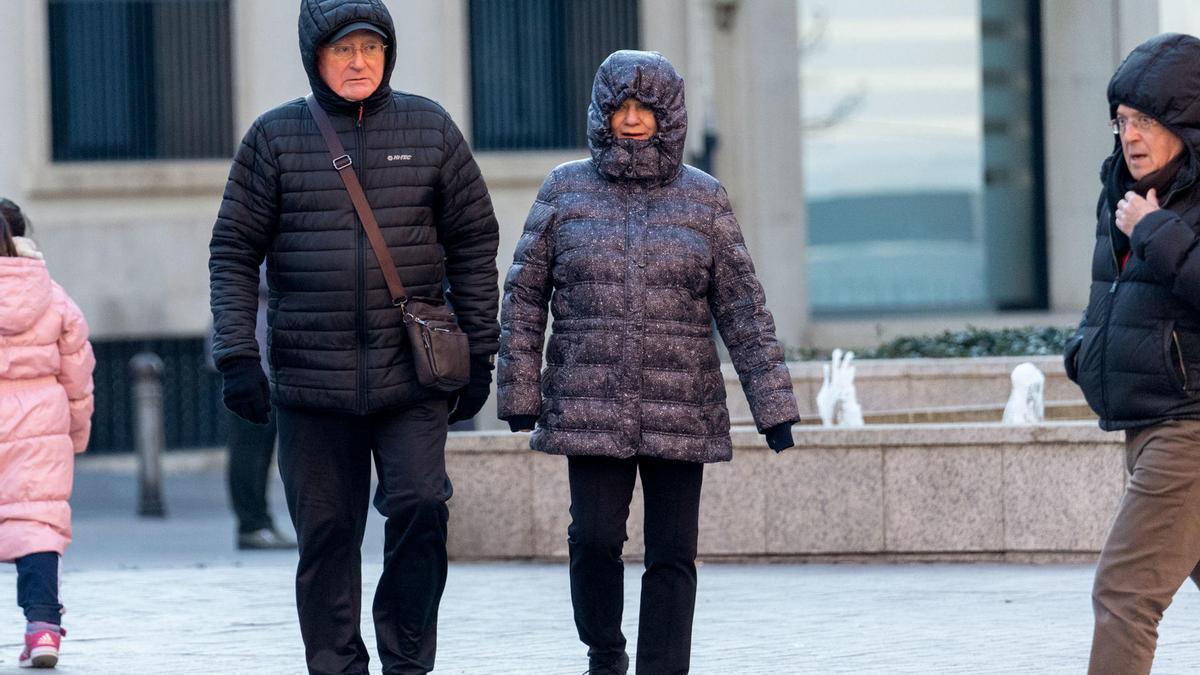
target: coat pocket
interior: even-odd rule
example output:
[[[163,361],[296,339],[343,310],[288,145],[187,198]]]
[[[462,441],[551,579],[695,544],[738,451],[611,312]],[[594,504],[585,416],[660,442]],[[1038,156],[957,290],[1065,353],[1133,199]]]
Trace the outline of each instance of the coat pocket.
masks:
[[[1083,334],[1070,338],[1064,351],[1064,366],[1067,377],[1073,382],[1078,382],[1078,358],[1083,342]]]
[[[1200,392],[1200,361],[1200,334],[1173,323],[1170,326],[1170,341],[1168,345],[1168,354],[1170,358],[1170,371],[1175,379],[1176,384],[1186,392]]]

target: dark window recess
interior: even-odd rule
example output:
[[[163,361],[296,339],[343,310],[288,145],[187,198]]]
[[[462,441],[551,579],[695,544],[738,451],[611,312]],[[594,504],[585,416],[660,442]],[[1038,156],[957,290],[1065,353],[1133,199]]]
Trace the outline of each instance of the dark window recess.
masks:
[[[991,307],[998,310],[1045,309],[1048,296],[1042,120],[1041,38],[1040,29],[1041,3],[1037,0],[984,0],[980,3],[983,77],[984,180],[983,208],[987,256],[986,283]]]
[[[57,161],[82,161],[225,158],[233,152],[232,74],[230,32],[230,0],[49,0],[48,40],[51,66],[53,159]]]
[[[94,375],[95,391],[95,407],[89,453],[126,452],[135,450],[135,418],[132,377],[129,367],[130,359],[140,351],[155,352],[164,362],[163,386],[165,439],[167,449],[223,446],[225,436],[220,405],[220,375],[206,366],[203,338],[196,338],[92,340],[97,362]]]
[[[469,7],[474,147],[479,150],[520,150],[586,147],[586,115],[595,70],[607,55],[619,49],[636,49],[638,44],[638,0],[471,0]]]

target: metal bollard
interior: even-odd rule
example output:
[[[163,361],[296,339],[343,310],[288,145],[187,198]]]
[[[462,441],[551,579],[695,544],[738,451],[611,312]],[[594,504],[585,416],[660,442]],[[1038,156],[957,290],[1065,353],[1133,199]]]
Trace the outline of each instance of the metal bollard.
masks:
[[[138,514],[142,516],[165,517],[166,511],[162,493],[162,478],[161,455],[165,442],[162,389],[163,362],[155,353],[143,352],[132,357],[129,365],[134,381],[133,397],[136,431],[135,440],[138,459]]]

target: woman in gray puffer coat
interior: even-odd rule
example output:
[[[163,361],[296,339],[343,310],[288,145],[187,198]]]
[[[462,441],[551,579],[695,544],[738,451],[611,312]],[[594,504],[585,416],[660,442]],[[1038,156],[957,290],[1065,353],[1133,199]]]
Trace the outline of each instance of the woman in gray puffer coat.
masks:
[[[747,395],[757,428],[776,452],[792,445],[790,426],[800,417],[771,315],[725,191],[716,179],[681,162],[687,126],[683,80],[664,57],[655,52],[617,51],[606,59],[596,74],[587,122],[591,158],[560,165],[547,176],[533,205],[505,282],[498,373],[498,413],[515,431],[533,429],[533,449],[568,456],[572,522],[568,530],[572,600],[580,639],[589,646],[590,672],[625,673],[629,663],[620,627],[623,602],[621,552],[635,477],[640,470],[644,490],[646,549],[637,655],[638,674],[687,673],[696,584],[695,560],[703,463],[730,460],[732,452],[724,385],[711,328],[714,317]],[[543,371],[542,356],[548,304],[555,321]]]

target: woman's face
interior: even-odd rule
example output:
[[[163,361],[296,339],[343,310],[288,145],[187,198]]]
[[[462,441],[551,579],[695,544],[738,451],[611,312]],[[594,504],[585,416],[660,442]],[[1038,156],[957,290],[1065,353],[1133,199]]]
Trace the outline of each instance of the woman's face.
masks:
[[[617,139],[628,138],[643,140],[649,140],[657,131],[657,122],[653,110],[643,104],[635,98],[629,97],[610,117],[610,126],[613,134]]]
[[[1117,107],[1116,116],[1121,126],[1120,141],[1124,158],[1131,176],[1136,180],[1162,168],[1184,149],[1182,140],[1172,132],[1161,124],[1137,110],[1122,104]]]

